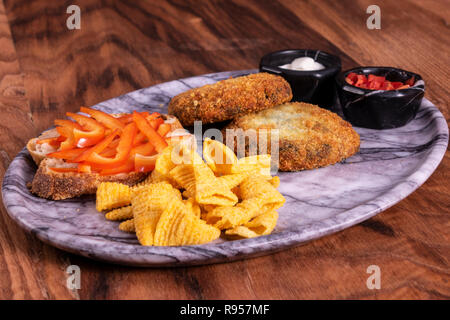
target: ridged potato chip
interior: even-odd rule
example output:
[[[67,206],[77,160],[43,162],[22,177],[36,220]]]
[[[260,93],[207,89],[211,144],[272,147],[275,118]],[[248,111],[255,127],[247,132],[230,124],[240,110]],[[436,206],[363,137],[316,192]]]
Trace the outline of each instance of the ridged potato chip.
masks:
[[[264,155],[258,155],[246,157],[242,158],[238,160],[237,164],[233,165],[230,173],[241,173],[245,172],[252,173],[258,173],[265,177],[269,179],[271,178],[270,169],[271,171],[271,157],[268,153]]]
[[[228,229],[237,227],[246,223],[257,216],[277,209],[283,205],[285,201],[284,197],[263,177],[259,175],[253,175],[244,179],[240,186],[240,194],[243,200],[234,207],[218,207],[210,211],[205,215],[205,219],[208,223],[213,225],[220,229]]]
[[[129,205],[131,201],[131,188],[124,184],[112,182],[102,182],[97,189],[96,196],[96,207],[97,211],[108,210]]]
[[[231,206],[237,203],[238,199],[224,183],[216,177],[209,167],[204,163],[203,162],[196,164],[185,164],[179,165],[170,171],[170,176],[180,185],[187,190],[187,194],[194,197],[197,203],[202,204],[208,204],[226,206]]]
[[[218,177],[218,178],[222,183],[226,185],[227,188],[231,190],[238,186],[248,175],[249,174],[245,172],[241,172],[243,173],[240,173],[225,175]]]
[[[185,159],[186,157],[190,158],[190,152],[180,144],[176,144],[178,145],[173,145],[166,148],[163,151],[158,157],[155,164],[155,169],[151,172],[150,178],[153,183],[165,181],[170,183],[177,188],[181,187],[171,178],[169,172],[178,165],[178,162],[189,161]]]
[[[220,236],[220,230],[214,227],[209,225],[186,209],[182,201],[172,201],[163,213],[157,224],[154,239],[154,246],[161,246],[189,245],[206,243],[216,239]]]
[[[162,182],[158,183],[152,184],[132,197],[133,216],[134,218],[136,233],[137,238],[142,245],[153,245],[153,239],[158,221],[161,215],[164,211],[169,203],[177,200],[181,201],[181,195],[178,189],[174,189],[169,183]]]
[[[274,186],[262,176],[258,175],[251,175],[244,179],[240,185],[240,191],[242,199],[248,199],[258,197],[264,197],[269,202],[279,202],[281,205],[284,204],[285,200],[284,198]]]
[[[186,200],[183,201],[188,211],[192,212],[195,216],[200,217],[201,213],[201,209],[199,205],[195,200],[195,199],[191,197]]]
[[[278,217],[278,213],[275,211],[270,211],[263,214],[259,215],[245,224],[225,231],[226,235],[238,236],[244,238],[250,238],[269,234],[272,232],[276,225]]]
[[[125,207],[120,208],[107,212],[105,216],[107,218],[106,219],[114,221],[121,221],[131,219],[133,218],[133,215],[132,206],[127,206]]]
[[[236,156],[232,150],[225,145],[215,140],[209,139],[211,138],[206,138],[203,143],[203,157],[206,163],[211,169],[214,173],[223,174],[230,174],[231,172],[232,166],[237,164],[238,160]]]
[[[126,232],[135,233],[135,230],[134,219],[131,219],[124,221],[119,224],[119,229]]]
[[[265,203],[264,199],[258,198],[253,198],[244,200],[240,203],[233,207],[225,207],[221,206],[214,209],[207,213],[205,218],[206,222],[220,229],[220,230],[232,228],[244,224],[249,221],[256,216],[262,213],[264,209]]]
[[[185,207],[181,201],[171,201],[165,208],[160,217],[155,227],[154,240],[153,245],[157,246],[161,246],[176,245],[178,239],[174,238],[171,242],[171,236],[178,230],[173,230],[172,226],[176,225],[176,221],[181,218],[186,214],[188,214]]]
[[[276,188],[278,188],[280,184],[280,178],[277,176],[275,176],[273,177],[268,181]]]
[[[233,237],[244,238],[252,238],[260,236],[260,235],[246,227],[242,225],[241,226],[237,226],[231,229],[229,229],[225,231],[225,235]]]

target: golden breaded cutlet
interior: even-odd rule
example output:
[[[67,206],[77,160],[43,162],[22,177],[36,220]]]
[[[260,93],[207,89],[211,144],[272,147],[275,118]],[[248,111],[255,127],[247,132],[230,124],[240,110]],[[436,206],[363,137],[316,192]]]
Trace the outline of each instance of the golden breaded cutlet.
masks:
[[[280,76],[264,73],[254,74],[223,80],[216,83],[188,90],[172,98],[169,104],[168,109],[169,114],[175,115],[184,126],[192,126],[195,121],[201,121],[205,124],[219,122],[232,119],[237,116],[266,109],[292,100],[292,92],[289,83]]]
[[[349,123],[345,121],[336,114],[317,106],[305,103],[293,102],[255,113],[236,118],[224,129],[224,135],[228,134],[225,129],[236,129],[240,128],[244,130],[253,129],[257,131],[261,129],[279,129],[279,170],[284,171],[296,171],[321,167],[336,163],[354,154],[359,150],[360,142],[360,137]],[[246,143],[245,150],[247,151],[256,146],[249,145],[249,139],[245,139]],[[270,153],[270,142],[268,148]]]

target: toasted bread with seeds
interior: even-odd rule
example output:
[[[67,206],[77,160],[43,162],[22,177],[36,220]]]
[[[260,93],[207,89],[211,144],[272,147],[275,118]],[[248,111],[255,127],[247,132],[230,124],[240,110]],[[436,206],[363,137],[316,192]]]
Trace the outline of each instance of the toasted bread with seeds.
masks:
[[[27,148],[36,164],[39,166],[31,184],[31,192],[40,197],[55,200],[59,200],[71,198],[87,194],[95,194],[98,186],[103,182],[119,182],[130,186],[138,183],[147,177],[148,173],[137,172],[123,173],[111,175],[101,175],[95,172],[89,173],[61,172],[56,172],[50,168],[68,168],[75,166],[76,164],[66,162],[60,159],[46,157],[48,154],[57,150],[46,143],[38,144],[37,140],[59,136],[55,129],[47,130],[37,138],[34,138],[28,141]],[[170,133],[183,128],[181,124],[176,117],[166,115],[162,115],[166,123],[170,123],[171,127]]]

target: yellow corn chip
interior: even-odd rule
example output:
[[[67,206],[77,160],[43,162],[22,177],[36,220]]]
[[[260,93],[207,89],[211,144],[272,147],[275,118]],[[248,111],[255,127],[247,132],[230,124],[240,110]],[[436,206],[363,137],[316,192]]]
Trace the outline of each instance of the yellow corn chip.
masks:
[[[233,206],[238,200],[235,194],[233,194],[223,181],[219,180],[205,163],[202,162],[197,164],[185,164],[179,165],[170,171],[170,176],[180,185],[188,191],[187,195],[193,196],[198,204],[209,204],[225,206]]]
[[[223,144],[218,141],[205,138],[203,145],[203,156],[207,164],[211,169],[215,173],[223,174],[227,174],[231,173],[232,166],[238,164],[238,159],[232,150]]]
[[[275,227],[278,219],[278,212],[276,211],[270,211],[256,217],[244,225],[246,227],[260,235],[266,235],[271,233]]]
[[[255,232],[244,226],[238,226],[231,229],[229,229],[225,231],[225,235],[230,236],[234,236],[242,238],[252,238],[260,236],[260,235]]]
[[[238,160],[237,164],[233,165],[232,170],[231,168],[231,173],[254,172],[258,173],[264,176],[269,178],[271,177],[270,173],[271,165],[271,156],[267,154],[263,155],[258,155],[246,157],[242,158]]]
[[[148,175],[147,178],[140,182],[136,184],[131,187],[132,189],[137,188],[148,185],[149,184],[153,183],[151,176],[152,175]]]
[[[110,211],[105,215],[106,219],[116,221],[121,221],[131,219],[133,218],[132,206],[128,206],[120,208]]]
[[[135,230],[134,219],[131,219],[124,221],[119,224],[119,229],[126,232],[135,233]]]
[[[175,187],[179,187],[174,180],[170,178],[169,172],[177,165],[172,160],[172,154],[177,145],[166,147],[163,151],[158,157],[155,164],[155,168],[152,172],[148,179],[153,183],[165,181],[170,183]]]
[[[278,217],[278,213],[275,211],[270,211],[256,217],[242,226],[238,226],[232,229],[226,230],[225,234],[228,235],[238,236],[244,238],[250,238],[259,236],[263,235],[267,235],[271,233],[275,227],[277,222]]]
[[[216,205],[202,205],[200,206],[203,212],[207,212],[211,211],[219,206]]]
[[[191,197],[184,201],[183,202],[185,205],[187,210],[193,213],[195,216],[200,217],[201,213],[201,209],[199,205],[195,200],[195,199]]]
[[[176,224],[177,219],[181,219],[182,216],[189,214],[186,210],[184,204],[180,201],[171,201],[166,207],[162,213],[156,226],[154,236],[154,241],[153,245],[157,246],[161,246],[176,245],[175,243],[171,243],[170,240],[171,235],[177,231],[171,228]]]
[[[179,190],[175,189],[168,183],[164,182],[151,184],[140,192],[133,195],[132,200],[133,213],[137,238],[142,245],[153,245],[153,239],[157,224],[161,215],[169,204],[174,201],[182,199]]]
[[[248,199],[257,197],[261,197],[265,198],[269,202],[275,203],[279,202],[280,206],[285,203],[285,199],[273,185],[263,177],[259,175],[250,175],[241,182],[240,187],[240,192],[242,199]]]
[[[131,188],[128,186],[123,184],[112,182],[102,182],[99,186],[96,193],[96,207],[97,211],[108,210],[129,205],[131,201]]]
[[[154,245],[166,245],[166,246],[199,244],[206,243],[216,239],[220,236],[220,230],[207,224],[192,213],[186,210],[185,205],[180,201],[173,201],[167,208],[161,216],[156,228]]]
[[[280,184],[280,180],[278,176],[274,176],[274,178],[273,176],[271,180],[268,181],[276,188],[278,188]]]
[[[227,188],[231,190],[236,187],[247,177],[248,173],[244,172],[239,173],[226,175],[219,177],[218,176],[218,180],[219,180],[224,184],[225,184]]]
[[[265,200],[260,198],[253,198],[244,200],[240,203],[233,207],[218,207],[207,213],[206,218],[205,217],[206,222],[213,225],[221,230],[233,228],[240,225],[244,224],[249,221],[253,218],[260,214],[265,212],[268,208],[265,205]]]
[[[189,199],[190,198],[194,196],[190,194],[188,190],[184,190],[182,194],[183,198]]]
[[[228,229],[236,227],[246,223],[257,216],[277,209],[283,205],[285,201],[284,197],[263,177],[259,175],[251,175],[243,180],[243,181],[240,185],[240,194],[243,200],[243,201],[233,207],[218,207],[209,212],[205,215],[205,219],[208,223],[213,225],[220,229]]]

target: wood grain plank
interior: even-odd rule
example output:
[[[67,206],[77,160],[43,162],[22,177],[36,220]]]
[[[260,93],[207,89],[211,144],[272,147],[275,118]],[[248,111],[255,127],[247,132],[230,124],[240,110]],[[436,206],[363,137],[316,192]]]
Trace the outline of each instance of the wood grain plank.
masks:
[[[308,34],[294,30],[305,28],[291,12],[268,2],[261,3],[255,8],[248,8],[247,2],[202,1],[200,6],[195,2],[176,1],[163,5],[159,2],[149,2],[104,1],[101,5],[96,1],[81,1],[82,19],[81,30],[67,30],[64,22],[67,17],[64,6],[56,3],[49,5],[47,1],[23,1],[5,2],[11,6],[9,17],[16,46],[22,68],[26,70],[25,85],[33,111],[38,111],[35,116],[40,130],[46,129],[55,117],[62,115],[64,111],[78,109],[80,105],[91,105],[127,92],[163,81],[210,72],[257,67],[261,56],[268,50],[275,50],[290,46],[293,39],[305,46],[319,46],[336,53],[341,53],[332,44],[309,30]],[[284,22],[275,28],[271,22],[278,16],[283,16]],[[350,64],[352,60],[343,55],[344,62]],[[243,19],[246,23],[239,23],[239,19]]]
[[[391,66],[413,71],[422,75],[426,83],[426,94],[441,110],[448,121],[450,117],[447,106],[450,96],[450,91],[447,82],[450,67],[448,63],[448,53],[450,49],[450,38],[449,25],[436,12],[446,4],[448,13],[449,1],[421,1],[421,6],[415,1],[385,1],[379,4],[381,12],[381,30],[369,30],[366,26],[366,20],[369,16],[366,12],[367,7],[374,2],[370,0],[346,1],[330,1],[326,0],[293,2],[289,0],[280,0],[286,7],[294,12],[301,21],[335,44],[344,52],[355,60],[358,65],[374,65]]]
[[[26,233],[15,223],[9,217],[1,203],[0,228],[0,299],[32,299],[73,298],[65,286],[65,270],[64,265],[70,264],[65,254],[58,250],[45,245],[33,236]],[[7,19],[3,2],[0,1],[0,106],[2,113],[0,120],[0,178],[2,178],[10,161],[26,142],[26,137],[37,134],[29,104],[25,95],[24,78],[20,68]]]
[[[4,134],[15,142],[5,141],[7,156],[3,169],[28,138],[49,126],[55,117],[62,116],[66,110],[77,110],[80,105],[90,105],[132,90],[170,80],[204,73],[257,67],[260,57],[270,51],[293,47],[316,48],[342,56],[343,68],[364,64],[394,65],[422,73],[427,83],[427,96],[441,108],[448,118],[448,65],[441,62],[448,60],[448,25],[442,24],[441,4],[423,5],[411,0],[411,5],[404,6],[394,1],[383,1],[382,6],[382,30],[370,31],[365,28],[367,1],[164,1],[77,1],[82,11],[82,30],[68,31],[65,26],[65,9],[70,3],[19,0],[4,1],[17,55],[15,68],[7,74],[19,73],[19,65],[24,74],[23,80],[9,81],[4,87],[17,83],[18,92],[23,92],[29,102],[22,113],[30,113],[33,120],[16,133],[9,129]],[[82,272],[82,287],[78,293],[80,299],[264,299],[335,298],[378,299],[393,298],[450,299],[449,240],[449,171],[450,161],[448,153],[440,167],[420,189],[394,207],[359,225],[299,247],[264,257],[217,265],[170,269],[141,269],[109,265],[59,251],[43,244],[22,232],[2,213],[0,223],[7,226],[0,235],[0,248],[7,257],[0,261],[2,272],[0,298],[19,297],[78,298],[64,287],[64,269],[69,264],[79,265]],[[366,268],[372,264],[380,265],[382,274],[382,290],[368,290],[366,286]],[[36,271],[20,266],[21,260],[46,266]],[[25,121],[22,116],[3,125],[13,127]],[[430,35],[435,29],[441,36]]]

